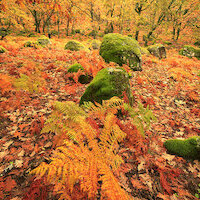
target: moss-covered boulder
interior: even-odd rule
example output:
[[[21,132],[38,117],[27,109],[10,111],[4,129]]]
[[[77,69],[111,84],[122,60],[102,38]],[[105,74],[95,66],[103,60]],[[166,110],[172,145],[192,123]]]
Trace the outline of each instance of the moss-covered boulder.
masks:
[[[81,64],[77,63],[76,63],[72,65],[68,68],[67,72],[70,73],[75,73],[79,71],[80,70],[84,72],[85,72],[85,70],[82,66]],[[82,84],[89,84],[87,83],[91,82],[92,78],[92,76],[91,76],[86,73],[81,75],[78,77],[78,82],[80,82]],[[72,80],[74,80],[73,77],[68,77]]]
[[[141,54],[144,55],[150,55],[150,52],[146,49],[148,48],[143,47],[139,48],[141,49]]]
[[[37,48],[38,46],[38,42],[28,41],[26,43],[25,41],[24,47],[28,47]]]
[[[0,53],[5,53],[7,51],[4,47],[0,45]]]
[[[159,58],[159,59],[166,58],[166,50],[164,46],[165,45],[160,44],[156,44],[154,45],[148,46],[147,49],[151,54]]]
[[[190,58],[195,57],[199,59],[200,59],[200,48],[196,48],[188,45],[185,45],[179,52],[180,55],[186,56]]]
[[[173,139],[167,140],[164,144],[169,153],[186,158],[187,159],[196,159],[200,160],[200,136],[196,136],[183,140],[177,139]]]
[[[130,37],[115,33],[109,33],[103,37],[103,41],[100,48],[100,54],[104,59],[107,62],[114,62],[120,65],[121,66],[124,64],[128,64],[131,69],[135,71],[140,71],[142,70],[141,65],[141,60],[142,60],[141,56],[140,47],[137,41]]]
[[[97,74],[91,82],[87,88],[80,101],[80,105],[86,102],[90,101],[94,103],[95,102],[102,103],[102,100],[107,100],[114,96],[122,97],[124,93],[124,91],[129,99],[130,104],[132,105],[133,101],[133,97],[130,90],[129,77],[126,71],[120,68],[116,69],[117,68],[105,68],[100,71]]]
[[[47,46],[48,44],[52,44],[51,43],[48,37],[47,37],[43,35],[42,37],[41,35],[40,39],[39,37],[37,41],[39,45],[43,46]]]
[[[74,51],[78,51],[83,50],[88,51],[88,49],[81,43],[77,41],[73,40],[69,41],[68,40],[67,44],[66,44],[64,49]]]
[[[96,50],[100,49],[101,43],[101,41],[97,40],[92,40],[90,44],[90,49],[92,49]]]

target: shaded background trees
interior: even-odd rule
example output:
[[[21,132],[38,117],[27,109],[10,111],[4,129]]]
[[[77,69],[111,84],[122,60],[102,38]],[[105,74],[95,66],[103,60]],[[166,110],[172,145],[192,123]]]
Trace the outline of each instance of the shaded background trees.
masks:
[[[63,35],[69,35],[75,33],[89,34],[95,38],[96,37],[111,32],[119,32],[119,33],[132,35],[135,39],[140,41],[144,40],[145,44],[157,37],[161,34],[166,33],[169,35],[169,39],[178,40],[182,34],[192,34],[197,38],[199,38],[199,12],[200,8],[198,0],[169,0],[119,0],[103,0],[86,0],[84,1],[78,0],[0,0],[0,21],[1,29],[0,34],[4,39],[4,35],[8,34],[8,30],[15,30],[27,32],[33,32],[46,34]]]

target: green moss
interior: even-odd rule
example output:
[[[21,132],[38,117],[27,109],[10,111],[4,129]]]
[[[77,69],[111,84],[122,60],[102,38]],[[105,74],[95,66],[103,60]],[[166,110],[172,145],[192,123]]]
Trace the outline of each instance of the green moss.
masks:
[[[37,37],[34,33],[30,33],[26,36],[29,37]]]
[[[68,68],[68,72],[70,73],[74,73],[79,71],[77,70],[85,71],[81,64],[77,63],[76,63],[72,65]],[[87,74],[83,75],[85,74],[83,74],[79,76],[78,81],[79,82],[82,84],[86,84],[90,82],[92,79],[92,77]],[[74,81],[74,80],[71,76],[70,79]]]
[[[171,45],[172,45],[172,42],[168,41],[164,41],[164,44]]]
[[[151,54],[159,58],[159,59],[166,58],[166,51],[164,45],[160,44],[153,44],[155,45],[148,46],[147,49]]]
[[[183,140],[175,139],[167,140],[164,144],[164,145],[167,149],[169,153],[186,158],[187,159],[196,159],[200,160],[200,136],[196,136]]]
[[[96,37],[98,33],[98,31],[94,30],[93,30],[87,35],[89,36]]]
[[[101,41],[97,40],[92,40],[90,44],[90,49],[95,49],[93,50],[97,49],[100,49],[101,43]]]
[[[28,41],[24,44],[24,47],[32,47],[37,48],[38,46],[38,42]]]
[[[199,41],[197,41],[193,44],[196,46],[200,47],[200,39]]]
[[[200,48],[195,48],[191,46],[187,45],[185,45],[179,52],[180,55],[186,56],[190,58],[195,57],[199,59],[200,59]]]
[[[150,55],[150,52],[146,49],[148,48],[142,47],[141,48],[141,54],[144,55]]]
[[[87,48],[81,43],[77,41],[73,40],[72,41],[68,41],[66,45],[65,44],[65,49],[72,50],[70,51],[75,51],[86,50],[87,52]]]
[[[51,43],[48,37],[47,37],[43,35],[42,37],[41,35],[40,39],[39,37],[37,41],[39,45],[44,46],[45,46],[49,44],[51,44]]]
[[[76,63],[72,65],[68,68],[68,72],[73,73],[74,72],[78,72],[79,69],[83,71],[84,71],[84,69],[81,64],[77,63]]]
[[[132,38],[115,33],[110,33],[106,35],[105,35],[103,39],[103,41],[100,48],[100,54],[104,59],[107,62],[114,62],[120,65],[121,66],[124,64],[128,64],[131,69],[135,71],[140,71],[142,70],[141,65],[141,59],[142,61],[140,49],[138,42]]]
[[[7,51],[4,47],[0,45],[0,53],[5,53]]]
[[[124,71],[121,69],[109,68],[105,68],[98,72],[94,79],[90,83],[82,97],[81,96],[80,104],[83,104],[84,101],[88,101],[102,103],[102,100],[107,100],[114,96],[122,97],[123,92],[125,91],[128,97],[131,104],[132,104],[133,100],[133,98],[131,94],[130,89],[128,74]]]
[[[1,27],[0,30],[0,36],[4,37],[8,35],[10,31],[7,29],[3,27]]]

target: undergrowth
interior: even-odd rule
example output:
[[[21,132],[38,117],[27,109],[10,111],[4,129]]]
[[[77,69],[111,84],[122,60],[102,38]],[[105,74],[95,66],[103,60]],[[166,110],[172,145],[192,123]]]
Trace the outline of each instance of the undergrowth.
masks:
[[[87,194],[87,199],[96,199],[99,192],[101,193],[101,199],[108,199],[112,200],[123,199],[132,199],[125,190],[122,189],[115,175],[116,175],[121,164],[124,162],[122,158],[119,154],[119,149],[128,134],[119,127],[122,125],[117,117],[119,110],[125,111],[124,107],[129,111],[132,117],[139,116],[139,113],[136,112],[126,104],[124,104],[124,101],[116,97],[111,99],[102,103],[104,104],[95,106],[91,103],[86,103],[83,107],[79,107],[76,103],[70,101],[66,102],[54,102],[54,110],[47,120],[42,132],[53,132],[57,135],[55,143],[56,149],[52,156],[50,164],[44,162],[30,173],[35,174],[39,178],[46,177],[48,184],[54,184],[54,192],[60,193],[60,199],[72,199],[75,185],[79,185],[81,191]],[[142,119],[149,127],[150,119],[154,117],[148,109],[145,110],[140,104],[140,115],[143,114],[143,117],[138,117],[139,121],[139,125],[141,128]],[[135,134],[137,135],[137,129],[135,129]]]

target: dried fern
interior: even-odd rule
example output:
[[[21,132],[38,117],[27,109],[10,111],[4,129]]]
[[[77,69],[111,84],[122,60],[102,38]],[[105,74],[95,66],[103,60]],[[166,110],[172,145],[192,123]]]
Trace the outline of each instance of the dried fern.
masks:
[[[73,102],[55,102],[54,107],[54,111],[47,121],[42,132],[52,131],[58,134],[66,134],[66,138],[61,146],[57,147],[51,159],[52,160],[50,164],[43,163],[31,172],[31,174],[35,174],[39,177],[47,176],[47,182],[55,185],[55,191],[60,194],[60,199],[69,199],[74,191],[75,184],[79,183],[82,191],[88,193],[88,199],[96,199],[98,191],[97,189],[99,181],[102,181],[101,190],[102,188],[102,198],[107,198],[111,200],[124,199],[130,199],[126,192],[122,189],[113,173],[118,169],[123,160],[118,154],[119,147],[119,143],[125,139],[126,135],[119,127],[117,124],[117,117],[114,115],[123,103],[123,101],[114,98],[105,102],[97,107],[88,104],[84,107],[87,111],[87,112]],[[98,136],[97,131],[90,126],[87,121],[87,117],[92,113],[99,113],[103,118],[103,127],[99,136]]]
[[[46,84],[45,80],[43,79],[41,75],[41,71],[37,68],[35,68],[35,71],[29,76],[28,76],[24,74],[20,74],[20,78],[16,79],[13,84],[16,88],[20,90],[20,89],[25,90],[31,93],[31,94],[36,93],[38,93],[42,91],[42,86],[43,88]]]
[[[149,108],[149,105],[147,105],[147,108],[144,108],[142,104],[140,103],[139,102],[138,107],[134,108],[127,104],[124,104],[124,108],[129,114],[133,120],[133,123],[137,128],[144,137],[144,135],[145,131],[149,129],[151,121],[156,121],[156,118],[152,112]]]

